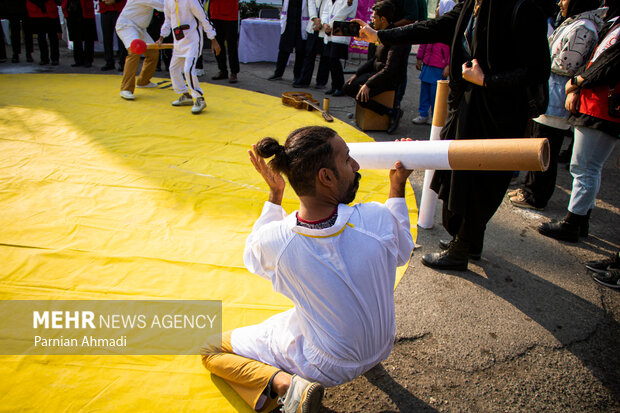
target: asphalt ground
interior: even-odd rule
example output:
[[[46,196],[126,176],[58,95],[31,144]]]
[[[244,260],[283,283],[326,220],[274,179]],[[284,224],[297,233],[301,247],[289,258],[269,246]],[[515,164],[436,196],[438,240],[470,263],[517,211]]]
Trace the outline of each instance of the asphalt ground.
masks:
[[[441,225],[441,201],[437,206],[434,227],[429,230],[419,229],[416,250],[405,275],[396,290],[397,337],[392,355],[383,363],[353,382],[328,390],[323,403],[323,411],[448,411],[527,411],[620,412],[620,298],[618,291],[596,284],[582,263],[589,260],[605,258],[617,250],[620,243],[620,170],[616,165],[620,152],[618,144],[604,167],[600,192],[590,220],[590,235],[576,244],[561,242],[540,235],[535,228],[541,223],[564,216],[570,195],[572,179],[564,164],[560,165],[554,196],[543,212],[514,208],[506,198],[488,225],[482,260],[470,262],[468,272],[436,271],[421,265],[420,258],[423,254],[438,251],[437,242],[448,235]],[[274,68],[273,62],[242,64],[237,85],[211,79],[217,72],[214,56],[205,50],[205,74],[201,80],[280,97],[283,91],[300,90],[311,92],[321,103],[325,90],[292,88],[292,66],[288,67],[282,80],[267,81]],[[396,138],[429,139],[430,125],[413,125],[410,120],[417,115],[419,82],[413,54],[409,62],[407,91],[401,106],[405,114],[396,133],[368,132],[375,140],[391,140]],[[35,49],[35,63],[11,63],[0,63],[0,73],[32,73],[36,72],[106,74],[119,72],[102,72],[103,58],[98,53],[92,68],[72,68],[71,51],[62,49],[60,66],[40,66]],[[330,97],[330,114],[353,125],[354,102],[348,97]],[[415,171],[410,179],[417,199],[421,198],[424,171]],[[365,57],[351,56],[345,67],[345,72],[353,72]],[[156,77],[168,77],[167,71],[157,71]],[[524,175],[512,181],[514,188]]]

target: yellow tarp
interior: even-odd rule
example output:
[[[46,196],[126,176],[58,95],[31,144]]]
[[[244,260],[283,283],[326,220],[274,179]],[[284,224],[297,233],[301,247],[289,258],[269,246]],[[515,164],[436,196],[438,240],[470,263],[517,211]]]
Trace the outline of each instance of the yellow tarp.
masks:
[[[333,127],[349,142],[371,140],[367,135],[340,121],[328,124],[315,112],[306,112],[283,106],[278,98],[232,88],[203,84],[208,107],[204,113],[193,117],[189,107],[175,108],[169,104],[177,96],[169,90],[137,89],[135,102],[124,101],[118,96],[119,76],[59,75],[1,75],[0,80],[0,244],[0,299],[104,299],[166,299],[223,300],[223,330],[259,322],[292,306],[289,300],[272,292],[270,284],[245,270],[242,260],[243,244],[267,197],[267,188],[248,160],[247,149],[262,137],[271,136],[282,140],[296,127],[314,124]],[[2,410],[73,411],[220,411],[249,410],[227,385],[204,370],[198,356],[0,356],[0,405]],[[364,171],[357,202],[387,199],[387,171]],[[283,206],[290,212],[299,207],[290,188]],[[412,222],[416,222],[415,200],[410,199]]]

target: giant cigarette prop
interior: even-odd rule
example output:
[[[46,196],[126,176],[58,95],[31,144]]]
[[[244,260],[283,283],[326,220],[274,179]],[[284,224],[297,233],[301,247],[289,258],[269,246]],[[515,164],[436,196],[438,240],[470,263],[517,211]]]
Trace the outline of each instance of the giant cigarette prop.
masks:
[[[492,171],[545,171],[549,164],[549,144],[547,138],[527,138],[525,139],[498,139],[419,141],[349,143],[350,156],[357,161],[361,169],[393,169],[396,161],[400,161],[408,169],[467,170]]]
[[[425,173],[417,225],[425,229],[429,229],[433,227],[437,198],[437,193],[431,190],[430,186],[434,173],[434,169],[427,169]],[[449,90],[449,82],[446,80],[438,80],[437,85],[436,98],[433,113],[433,117],[430,135],[430,141],[436,141],[440,140],[440,133],[444,126],[447,116],[447,98]]]

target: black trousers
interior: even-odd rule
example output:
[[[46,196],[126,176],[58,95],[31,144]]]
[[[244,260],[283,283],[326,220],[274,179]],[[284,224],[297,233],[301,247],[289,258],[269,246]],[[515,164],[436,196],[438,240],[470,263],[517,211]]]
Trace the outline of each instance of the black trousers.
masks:
[[[470,182],[475,182],[475,185],[470,185],[471,190],[469,196],[472,201],[464,213],[459,213],[449,210],[447,201],[443,201],[442,219],[444,227],[452,237],[458,236],[460,240],[468,244],[471,252],[482,252],[486,227],[488,223],[501,204],[512,177],[512,171],[435,171],[445,173],[458,174]]]
[[[13,54],[16,58],[21,52],[21,34],[22,28],[24,33],[24,41],[27,55],[31,55],[33,51],[33,33],[30,19],[27,17],[9,17],[11,43]]]
[[[405,74],[403,82],[396,88],[394,106],[396,107],[400,107],[400,104],[405,94],[407,83],[407,70],[405,70]],[[407,53],[407,61],[411,50],[411,46],[409,46],[409,50]]]
[[[123,43],[116,34],[115,28],[116,22],[120,13],[121,12],[113,11],[108,11],[101,14],[101,25],[104,49],[104,59],[107,65],[114,65],[115,60],[114,57],[114,36],[117,36],[118,52],[118,61],[123,63],[127,55],[126,49]]]
[[[329,59],[323,55],[324,42],[323,38],[319,37],[318,32],[309,34],[306,43],[306,51],[303,63],[301,75],[297,80],[298,83],[304,85],[310,85],[312,78],[317,54],[320,58],[316,78],[316,85],[326,85],[329,77]]]
[[[344,76],[342,64],[340,59],[348,59],[348,45],[339,43],[329,42],[324,49],[323,54],[328,60],[329,71],[331,76],[332,82],[331,88],[334,90],[341,90],[344,84]]]
[[[360,89],[374,73],[363,73],[355,78],[351,83],[344,83],[342,90],[344,94],[356,98],[357,95]],[[380,115],[386,115],[391,108],[373,100],[369,100],[365,102],[360,101],[356,99],[356,102],[360,104],[360,105],[373,111]],[[386,88],[376,87],[371,88],[369,94],[371,98],[379,94],[388,90],[395,90],[395,88],[389,88],[386,84]]]
[[[6,61],[5,60],[7,59],[5,43],[5,36],[3,28],[1,24],[0,25],[0,60]]]
[[[95,18],[89,19],[82,17],[81,10],[78,16],[69,14],[67,21],[70,39],[73,43],[73,53],[75,64],[92,64],[94,57],[94,43],[96,39],[96,33]]]
[[[293,71],[295,82],[301,76],[305,53],[305,48],[306,42],[301,38],[301,34],[297,34],[295,38],[293,49],[295,50],[295,59]],[[274,74],[278,76],[283,76],[284,72],[292,50],[288,50],[281,45],[279,49],[276,65],[276,68]],[[282,44],[282,37],[281,42]]]
[[[544,208],[553,194],[557,176],[558,160],[558,156],[561,150],[564,138],[568,134],[570,134],[570,130],[564,130],[551,127],[533,122],[532,129],[532,137],[539,138],[548,138],[550,146],[550,161],[548,169],[543,172],[528,171],[522,187],[525,193],[525,198],[528,203],[538,208]]]
[[[228,72],[227,63],[227,55],[231,74],[236,74],[239,72],[240,68],[238,56],[238,25],[237,21],[230,21],[213,19],[211,22],[216,32],[216,39],[221,48],[221,53],[215,57],[218,65],[218,69],[222,72]]]
[[[36,31],[40,53],[40,60],[42,63],[55,62],[59,62],[59,43],[58,34],[61,32],[59,19],[45,18],[33,18],[31,21],[33,29]]]

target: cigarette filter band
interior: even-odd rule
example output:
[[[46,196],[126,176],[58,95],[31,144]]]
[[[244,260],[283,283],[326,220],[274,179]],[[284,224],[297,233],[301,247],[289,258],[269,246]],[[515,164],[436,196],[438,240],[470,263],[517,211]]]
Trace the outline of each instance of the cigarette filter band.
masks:
[[[436,98],[433,113],[432,126],[443,127],[445,124],[446,119],[448,110],[447,99],[449,91],[449,80],[437,80]]]
[[[549,164],[549,144],[547,138],[528,138],[524,139],[500,139],[424,141],[349,143],[350,156],[358,162],[361,169],[393,169],[395,161],[401,161],[407,169],[463,170],[479,170],[512,171],[516,170],[533,171],[545,171]]]

